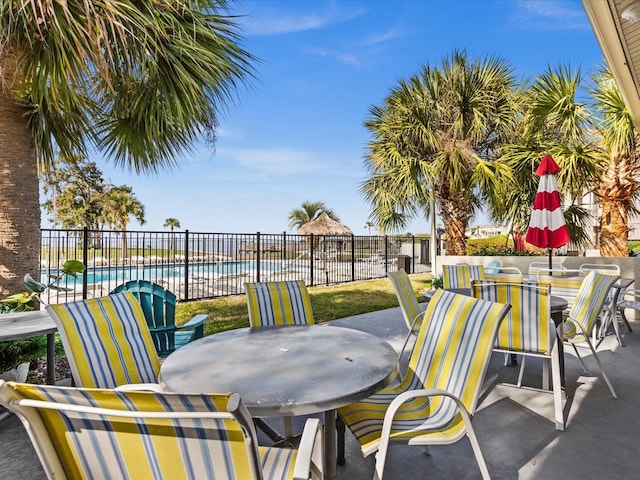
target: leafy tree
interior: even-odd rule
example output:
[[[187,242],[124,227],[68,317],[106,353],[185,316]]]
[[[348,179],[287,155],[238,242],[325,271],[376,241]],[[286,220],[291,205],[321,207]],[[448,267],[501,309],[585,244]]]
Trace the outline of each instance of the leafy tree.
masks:
[[[99,230],[102,213],[102,198],[107,188],[102,175],[95,162],[91,162],[79,156],[65,157],[57,161],[56,168],[47,175],[43,175],[43,188],[45,195],[50,197],[43,204],[44,209],[50,216],[49,220],[56,226],[66,229],[79,229],[86,228],[92,230]]]
[[[0,246],[0,269],[3,279],[2,289],[18,290],[23,272],[36,270],[39,264],[40,224],[38,171],[50,171],[59,152],[66,158],[76,155],[86,158],[94,149],[119,166],[146,173],[177,164],[177,158],[190,150],[195,140],[204,136],[214,141],[218,115],[234,98],[239,84],[251,76],[254,58],[240,47],[240,37],[232,17],[227,14],[227,0],[215,0],[158,2],[150,0],[131,2],[92,0],[80,2],[55,2],[40,0],[18,0],[0,2],[0,129],[3,133],[0,142]]]
[[[317,218],[323,212],[333,219],[339,221],[338,216],[321,201],[313,202],[306,201],[302,203],[301,208],[292,210],[289,215],[289,227],[298,229],[303,225]]]
[[[516,83],[510,67],[505,61],[493,57],[473,61],[467,58],[466,53],[456,51],[450,57],[443,59],[439,67],[426,66],[417,74],[393,88],[382,105],[370,108],[370,118],[364,123],[373,136],[364,162],[370,177],[361,185],[361,192],[372,207],[372,221],[386,230],[401,231],[417,214],[432,215],[430,200],[433,196],[437,202],[447,238],[447,252],[456,255],[465,255],[465,230],[475,211],[497,191],[497,185],[505,181],[510,172],[499,159],[500,148],[507,134],[513,131],[514,110],[512,102]]]
[[[104,219],[115,229],[121,231],[122,239],[122,252],[123,258],[127,258],[127,242],[126,229],[131,217],[135,217],[141,225],[145,223],[144,213],[144,206],[134,195],[131,187],[124,185],[112,188],[105,194],[104,201]]]

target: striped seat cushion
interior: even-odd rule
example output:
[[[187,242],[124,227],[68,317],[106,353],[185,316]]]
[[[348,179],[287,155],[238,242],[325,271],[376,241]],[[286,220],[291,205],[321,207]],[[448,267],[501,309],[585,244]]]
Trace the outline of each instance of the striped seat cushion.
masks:
[[[76,385],[89,388],[114,388],[125,384],[138,383],[157,383],[160,365],[143,311],[132,293],[126,292],[82,301],[50,305],[46,307],[55,321],[68,357]]]
[[[292,281],[266,282],[245,283],[245,287],[250,325],[251,327],[278,325],[306,325],[314,323],[312,308],[306,285],[302,280]]]
[[[230,414],[225,418],[163,419],[143,418],[126,418],[90,413],[39,409],[40,415],[61,463],[68,478],[139,479],[250,479],[259,477],[252,474],[249,453],[253,447],[247,445],[241,426]],[[88,390],[21,384],[9,384],[21,398],[74,405],[131,411],[160,412],[225,412],[231,394],[190,395],[150,392],[126,392],[110,390]],[[292,479],[297,451],[292,449],[260,447],[259,453],[265,479]]]

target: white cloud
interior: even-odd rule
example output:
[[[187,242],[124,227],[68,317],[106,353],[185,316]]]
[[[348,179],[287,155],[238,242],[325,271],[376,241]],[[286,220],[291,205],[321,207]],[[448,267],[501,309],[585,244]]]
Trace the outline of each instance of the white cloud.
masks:
[[[278,10],[265,11],[260,13],[259,20],[249,16],[241,18],[239,22],[243,32],[248,35],[277,35],[304,31],[321,29],[333,24],[345,22],[361,15],[366,11],[359,9],[347,12],[342,11],[337,8],[336,4],[329,4],[330,8],[325,11],[297,13],[285,12]],[[307,7],[314,4],[303,4]],[[289,2],[288,6],[295,5]]]
[[[377,34],[371,36],[362,42],[362,46],[371,46],[378,45],[403,36],[403,32],[396,28],[392,28],[384,32]]]
[[[317,48],[313,49],[309,49],[308,51],[311,55],[320,56],[324,56],[337,59],[341,63],[352,65],[360,65],[361,63],[359,58],[355,55],[350,53],[344,52],[332,51],[328,49],[324,48]]]
[[[521,26],[525,24],[532,28],[543,30],[564,30],[587,29],[591,28],[579,3],[571,4],[546,0],[529,0],[510,4],[516,6],[517,10],[511,20]]]
[[[263,149],[229,149],[226,148],[217,150],[217,155],[226,157],[231,161],[249,170],[263,172],[276,175],[292,175],[311,172],[321,170],[326,166],[327,161],[322,154],[283,148]]]

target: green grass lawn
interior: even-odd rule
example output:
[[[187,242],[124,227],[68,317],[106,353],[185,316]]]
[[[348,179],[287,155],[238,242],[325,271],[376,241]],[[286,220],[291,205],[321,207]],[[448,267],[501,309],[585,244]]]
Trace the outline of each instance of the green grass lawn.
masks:
[[[316,324],[327,321],[399,306],[396,296],[391,283],[387,278],[348,283],[331,286],[308,287]],[[195,301],[179,304],[177,308],[176,321],[180,324],[184,323],[197,314],[202,313],[210,314],[205,326],[205,335],[248,326],[248,317],[245,296],[240,295],[212,300]],[[431,274],[410,274],[411,281],[418,300],[423,301],[422,293],[424,289],[430,287]]]

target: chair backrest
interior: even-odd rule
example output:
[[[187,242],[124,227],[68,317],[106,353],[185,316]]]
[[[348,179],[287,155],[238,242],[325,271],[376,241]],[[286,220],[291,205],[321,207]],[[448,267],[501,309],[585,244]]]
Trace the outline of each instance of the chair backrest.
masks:
[[[215,478],[238,479],[261,479],[261,467],[255,430],[249,414],[237,394],[181,394],[150,392],[75,388],[0,382],[0,402],[15,412],[25,425],[34,446],[49,478],[133,478],[210,479]],[[290,450],[283,450],[283,455],[291,455]]]
[[[524,282],[524,276],[522,272],[516,267],[505,267],[501,266],[493,268],[493,273],[489,273],[485,267],[485,279],[488,280],[498,281],[502,282],[506,281],[511,282]]]
[[[55,322],[68,358],[76,386],[91,388],[114,388],[121,385],[135,383],[157,383],[160,364],[142,309],[132,293],[126,292],[98,298],[60,304],[53,304],[46,307]]]
[[[613,285],[619,278],[619,276],[603,274],[591,271],[586,275],[578,292],[573,305],[564,324],[564,336],[566,338],[578,341],[585,335],[589,335],[596,321],[607,301],[609,293]]]
[[[474,297],[511,305],[507,318],[501,323],[496,341],[496,348],[511,351],[550,354],[553,342],[556,337],[550,310],[550,287],[524,283],[499,282],[475,280],[471,283]]]
[[[592,264],[586,263],[579,266],[579,271],[586,273],[590,271],[594,271],[600,273],[612,275],[620,275],[621,271],[619,265],[615,264]]]
[[[443,265],[443,288],[447,289],[454,288],[471,288],[471,281],[477,279],[485,279],[484,267],[481,265],[473,265],[460,264],[456,265]]]
[[[499,325],[509,310],[510,306],[479,299],[439,289],[434,294],[427,306],[425,316],[429,321],[422,322],[409,362],[407,373],[399,390],[436,388],[444,390],[460,399],[470,413],[474,413],[479,395],[489,362]],[[433,405],[433,411],[444,418],[453,418],[458,410],[450,397],[436,397],[430,400]]]
[[[584,279],[584,274],[578,270],[574,270],[560,269],[562,270],[544,268],[539,270],[537,274],[537,281],[541,284],[547,284],[551,286],[551,294],[564,298],[567,302],[567,309],[571,309],[575,301],[576,297]]]
[[[245,288],[249,317],[250,327],[277,325],[300,325],[315,324],[309,295],[305,283],[301,279],[292,281],[260,282],[245,283]]]
[[[536,275],[540,269],[549,269],[549,262],[547,261],[545,262],[530,262],[528,269],[528,275]],[[564,268],[562,264],[553,262],[550,267],[555,270],[563,270]]]
[[[152,337],[156,346],[156,350],[162,355],[167,355],[175,350],[175,315],[177,299],[175,294],[158,284],[145,280],[131,280],[116,287],[111,293],[131,292],[137,299],[144,313],[145,318],[149,327],[154,330]]]
[[[393,272],[388,272],[387,275],[392,284],[400,305],[404,320],[410,330],[416,317],[422,313],[421,309],[414,292],[409,277],[403,269]]]

